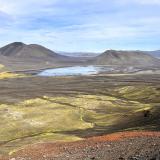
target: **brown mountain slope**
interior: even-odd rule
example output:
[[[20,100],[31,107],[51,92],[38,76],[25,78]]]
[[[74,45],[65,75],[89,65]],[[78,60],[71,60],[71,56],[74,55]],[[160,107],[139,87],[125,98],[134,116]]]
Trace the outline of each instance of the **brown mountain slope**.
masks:
[[[9,44],[1,48],[0,49],[0,55],[6,56],[7,57],[24,58],[53,58],[51,57],[56,58],[63,58],[67,56],[63,56],[59,55],[52,51],[42,46],[35,44],[33,44],[27,45],[21,42],[15,42],[10,44]]]
[[[92,58],[92,63],[99,65],[144,65],[148,66],[149,65],[160,65],[160,61],[152,56],[140,51],[121,51],[111,50],[107,50],[102,54],[98,56],[93,59]]]
[[[73,65],[77,65],[83,63],[84,59],[83,58],[79,58],[71,57],[55,53],[55,52],[40,45],[34,44],[32,44],[28,45],[21,42],[15,42],[10,44],[9,44],[1,48],[0,49],[0,64],[4,65],[8,69],[11,71],[20,70],[35,70],[45,68],[50,68],[62,66]]]

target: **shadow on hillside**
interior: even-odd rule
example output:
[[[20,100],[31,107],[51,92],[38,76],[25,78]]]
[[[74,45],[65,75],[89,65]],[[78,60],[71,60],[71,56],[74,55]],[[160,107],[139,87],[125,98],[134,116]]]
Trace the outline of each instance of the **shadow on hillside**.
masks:
[[[58,132],[59,133],[63,134],[74,135],[83,138],[91,137],[96,136],[105,135],[103,134],[108,134],[116,132],[125,131],[141,130],[154,131],[160,131],[160,106],[157,106],[156,110],[150,115],[146,117],[144,114],[145,113],[138,113],[137,115],[133,115],[129,117],[123,119],[118,123],[114,125],[106,126],[98,126],[96,125],[92,128],[87,129],[83,130],[81,129],[72,131]]]

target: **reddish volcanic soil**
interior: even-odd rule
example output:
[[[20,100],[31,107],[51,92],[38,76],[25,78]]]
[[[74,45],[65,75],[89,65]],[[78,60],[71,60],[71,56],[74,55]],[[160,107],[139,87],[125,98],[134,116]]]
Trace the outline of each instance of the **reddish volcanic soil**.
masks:
[[[96,137],[86,139],[82,141],[66,143],[48,143],[31,145],[24,149],[17,152],[11,157],[7,159],[14,160],[160,160],[160,132],[142,132],[136,131],[134,132],[123,132],[107,135]]]

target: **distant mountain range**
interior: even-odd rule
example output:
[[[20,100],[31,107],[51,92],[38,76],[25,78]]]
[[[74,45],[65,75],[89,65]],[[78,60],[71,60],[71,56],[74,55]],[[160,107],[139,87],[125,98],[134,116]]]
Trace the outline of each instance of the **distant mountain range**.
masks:
[[[160,59],[160,50],[156,50],[158,51],[147,51],[145,52],[155,57]]]
[[[160,51],[148,52],[150,51],[126,51],[108,50],[101,54],[96,53],[84,52],[78,52],[70,53],[70,54],[66,52],[58,52],[58,53],[51,50],[40,45],[34,44],[32,44],[28,45],[21,42],[15,42],[10,44],[9,44],[1,48],[0,49],[0,64],[2,64],[11,68],[15,68],[13,67],[16,66],[16,69],[40,68],[60,66],[87,65],[121,65],[134,66],[138,65],[143,66],[150,66],[155,65],[160,66],[160,60],[154,57],[159,57],[159,55]]]
[[[88,58],[97,56],[101,54],[99,51],[99,53],[95,52],[71,52],[57,51],[56,53],[67,56],[76,57],[88,57]],[[141,52],[151,55],[156,58],[159,58],[160,60],[160,50],[155,50],[157,51],[138,51]],[[127,51],[130,52],[132,51]]]
[[[88,58],[86,57],[90,58],[88,57],[94,57],[99,55],[100,54],[102,53],[90,52],[67,52],[61,51],[57,51],[56,53],[67,56],[76,57],[85,57]]]

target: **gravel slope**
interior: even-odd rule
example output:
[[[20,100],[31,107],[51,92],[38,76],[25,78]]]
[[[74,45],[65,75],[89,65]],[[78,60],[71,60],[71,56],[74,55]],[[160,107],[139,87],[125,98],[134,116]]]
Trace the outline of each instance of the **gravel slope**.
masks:
[[[108,135],[97,137],[89,138],[83,141],[74,142],[70,143],[55,143],[37,144],[30,146],[15,153],[8,159],[13,160],[160,160],[160,132],[119,132],[121,133],[116,133]]]

